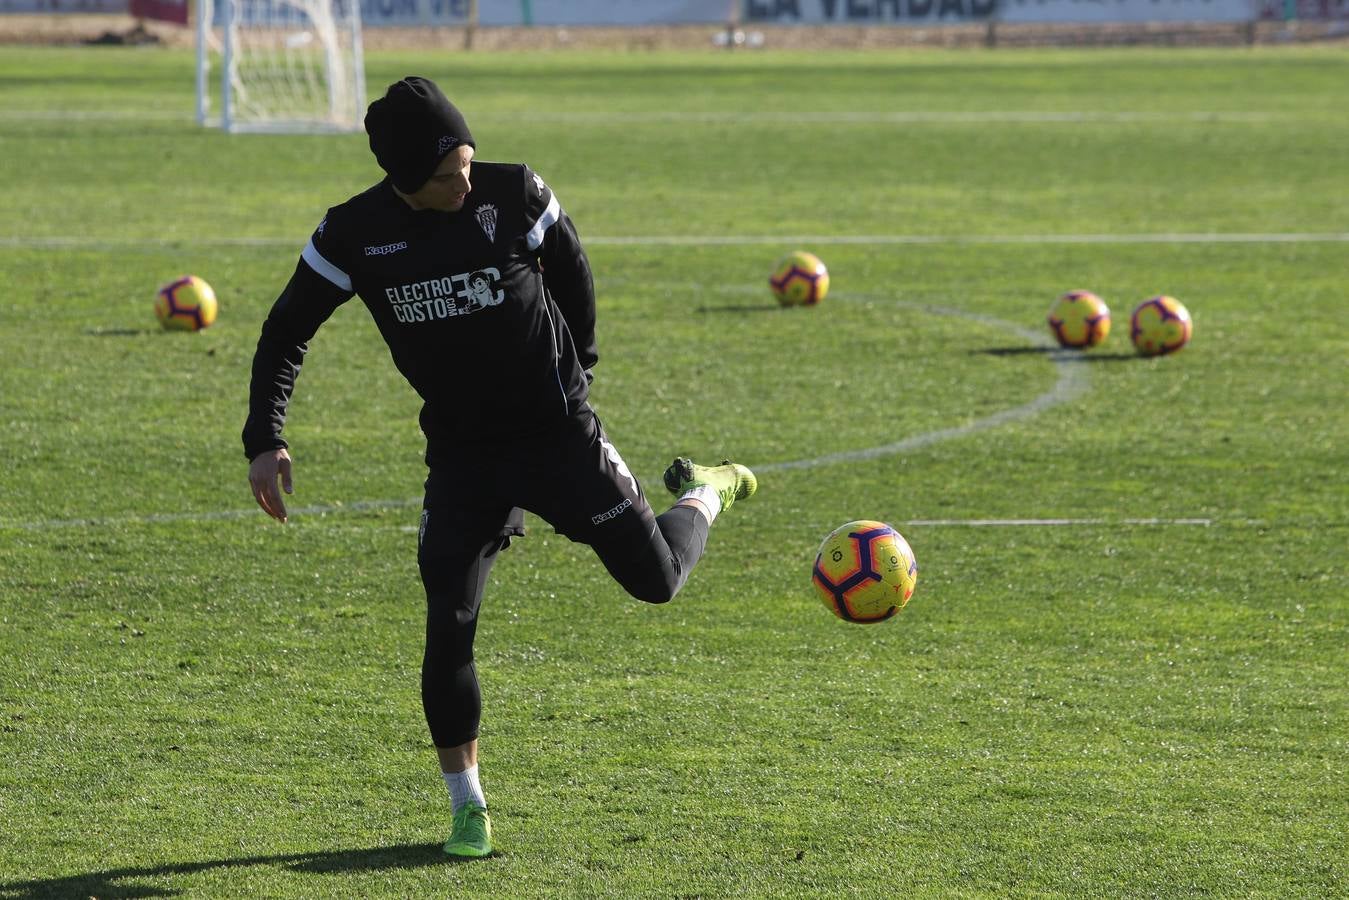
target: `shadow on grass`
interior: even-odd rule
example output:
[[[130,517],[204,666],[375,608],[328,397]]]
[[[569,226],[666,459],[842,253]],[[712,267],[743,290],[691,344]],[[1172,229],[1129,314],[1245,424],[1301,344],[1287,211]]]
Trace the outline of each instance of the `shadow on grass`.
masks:
[[[227,869],[252,866],[283,866],[294,871],[317,874],[335,874],[437,866],[460,861],[446,858],[437,842],[361,849],[273,855],[166,864],[155,866],[132,867],[26,881],[0,882],[0,897],[4,900],[36,900],[40,898],[97,898],[101,900],[176,896],[183,892],[176,889],[137,883],[137,879],[189,874],[216,869]]]
[[[159,331],[160,329],[114,327],[104,328],[91,328],[85,329],[84,334],[89,336],[104,337],[114,337],[137,336]]]
[[[1038,355],[1053,358],[1057,361],[1086,362],[1096,363],[1105,362],[1116,362],[1142,358],[1133,353],[1106,353],[1090,352],[1067,348],[1019,345],[1021,346],[986,348],[968,351],[972,354],[999,356]]]
[[[699,313],[736,313],[759,312],[774,312],[783,308],[774,304],[744,304],[737,305],[699,306],[694,310]]]

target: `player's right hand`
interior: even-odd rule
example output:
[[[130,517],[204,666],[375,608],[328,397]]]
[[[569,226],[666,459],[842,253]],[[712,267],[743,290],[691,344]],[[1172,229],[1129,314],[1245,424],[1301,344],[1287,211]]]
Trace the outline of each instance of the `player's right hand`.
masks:
[[[278,475],[282,489],[288,494],[292,494],[291,459],[286,449],[266,451],[254,457],[250,464],[249,473],[249,482],[254,496],[260,507],[272,517],[284,523],[287,519],[287,512],[278,485]]]

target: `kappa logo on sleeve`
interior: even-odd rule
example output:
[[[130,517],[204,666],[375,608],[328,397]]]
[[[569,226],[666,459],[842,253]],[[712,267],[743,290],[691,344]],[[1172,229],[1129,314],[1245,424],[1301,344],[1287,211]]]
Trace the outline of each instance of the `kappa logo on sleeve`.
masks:
[[[621,502],[612,508],[602,513],[596,514],[591,517],[592,524],[598,525],[615,518],[633,506],[632,499],[624,498]]]
[[[370,246],[364,247],[364,255],[368,257],[371,256],[382,256],[398,252],[407,249],[408,245],[405,240],[382,245]]]

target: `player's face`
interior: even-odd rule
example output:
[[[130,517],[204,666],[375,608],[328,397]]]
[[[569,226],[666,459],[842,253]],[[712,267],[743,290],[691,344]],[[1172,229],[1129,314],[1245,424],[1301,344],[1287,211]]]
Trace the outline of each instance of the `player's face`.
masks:
[[[472,146],[461,144],[445,156],[429,180],[418,191],[404,196],[414,209],[430,209],[449,212],[460,211],[471,188],[469,176],[474,150]]]

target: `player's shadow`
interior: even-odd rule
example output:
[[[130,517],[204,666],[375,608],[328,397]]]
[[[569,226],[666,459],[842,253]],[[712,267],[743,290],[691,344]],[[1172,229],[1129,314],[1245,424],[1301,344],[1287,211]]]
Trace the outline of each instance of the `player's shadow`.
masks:
[[[1035,355],[1050,357],[1056,361],[1100,363],[1137,359],[1139,355],[1128,353],[1110,353],[1088,352],[1067,348],[1020,345],[1022,346],[984,348],[968,351],[972,355],[1008,356]]]
[[[207,870],[259,866],[283,866],[294,871],[317,874],[334,874],[428,867],[459,861],[450,859],[441,852],[440,844],[426,843],[336,851],[271,855],[121,868],[60,877],[20,881],[0,882],[0,900],[37,900],[41,898],[97,897],[101,900],[178,896],[183,890],[144,883],[137,880],[151,878],[162,880],[165,876],[186,875]]]

